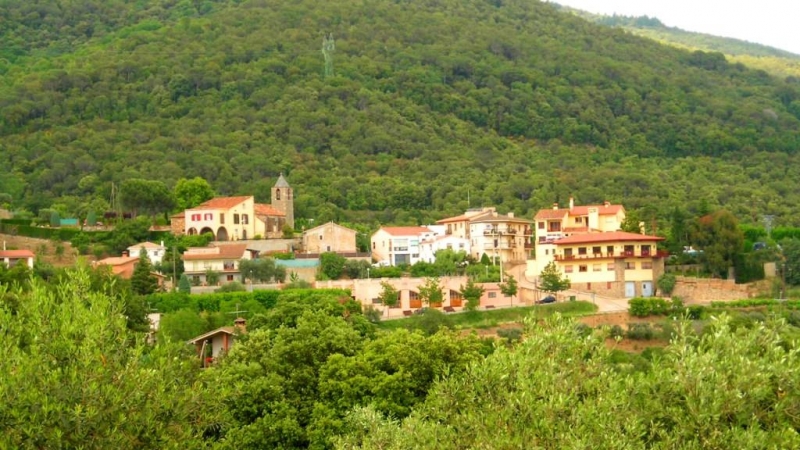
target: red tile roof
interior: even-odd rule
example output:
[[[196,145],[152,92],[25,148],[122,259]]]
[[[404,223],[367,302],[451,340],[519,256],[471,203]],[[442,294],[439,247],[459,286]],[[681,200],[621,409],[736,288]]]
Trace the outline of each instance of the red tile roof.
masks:
[[[393,236],[410,236],[419,235],[423,233],[428,233],[433,231],[426,227],[414,226],[409,226],[407,227],[383,227],[380,229]]]
[[[181,256],[185,260],[204,260],[227,259],[241,259],[247,249],[247,244],[232,244],[228,245],[220,245],[216,247],[207,247],[202,249],[212,248],[218,250],[215,252],[204,252],[192,253],[190,249]]]
[[[563,219],[569,210],[563,209],[544,209],[537,212],[534,219],[545,219],[543,220],[552,219]]]
[[[125,264],[139,260],[138,256],[122,256],[118,257],[111,257],[96,261],[95,264],[102,264],[112,266],[116,266]]]
[[[271,206],[267,204],[258,204],[258,203],[254,205],[255,214],[259,215],[274,216],[285,216],[286,214]]]
[[[128,249],[134,248],[138,249],[142,248],[151,249],[156,249],[165,248],[160,245],[161,244],[156,244],[148,241],[129,246]]]
[[[555,245],[564,245],[613,242],[652,241],[652,242],[665,240],[663,237],[638,234],[621,231],[614,232],[594,233],[575,235],[560,239],[554,242]]]
[[[252,198],[252,196],[240,196],[236,197],[221,197],[212,199],[205,202],[195,207],[189,210],[208,209],[229,209],[234,207],[238,205],[247,200]]]
[[[436,222],[438,224],[446,223],[459,222],[468,220],[472,217],[476,217],[474,215],[472,216],[467,216],[467,214],[463,214],[458,216],[442,219]]]
[[[0,250],[0,258],[24,258],[35,257],[35,254],[29,250],[24,249],[20,250]]]

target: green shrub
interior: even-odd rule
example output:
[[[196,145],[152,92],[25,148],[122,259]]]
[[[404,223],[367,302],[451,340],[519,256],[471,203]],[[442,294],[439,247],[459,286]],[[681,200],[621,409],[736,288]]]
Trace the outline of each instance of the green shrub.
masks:
[[[621,326],[617,325],[613,325],[609,330],[608,333],[608,337],[614,339],[620,338],[624,337],[624,331]]]
[[[649,304],[648,299],[644,298],[633,298],[628,300],[629,306],[629,315],[636,317],[646,317],[650,315],[650,308]]]
[[[692,305],[687,308],[687,314],[689,319],[694,320],[704,320],[707,316],[707,310],[705,306],[699,305]]]
[[[628,330],[625,336],[629,339],[636,340],[649,340],[653,339],[654,335],[653,329],[649,323],[636,323],[628,325]]]
[[[219,288],[214,291],[218,293],[237,292],[246,292],[246,287],[240,282],[234,281],[225,284]]]
[[[592,328],[586,324],[580,323],[575,326],[575,330],[578,335],[579,336],[583,338],[587,337],[592,334]]]
[[[520,341],[522,337],[523,331],[521,328],[506,328],[497,330],[497,335],[501,338],[505,339],[507,343],[511,343]]]

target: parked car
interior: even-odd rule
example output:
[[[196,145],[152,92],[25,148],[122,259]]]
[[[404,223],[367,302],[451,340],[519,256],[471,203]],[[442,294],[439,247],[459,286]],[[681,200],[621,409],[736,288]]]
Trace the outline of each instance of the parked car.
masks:
[[[538,304],[545,304],[554,303],[556,302],[556,298],[554,296],[550,295],[541,299],[536,302]]]

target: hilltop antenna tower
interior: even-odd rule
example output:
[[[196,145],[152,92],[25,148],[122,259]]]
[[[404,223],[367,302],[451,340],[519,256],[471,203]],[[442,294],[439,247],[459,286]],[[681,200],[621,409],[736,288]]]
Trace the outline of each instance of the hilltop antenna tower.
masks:
[[[326,78],[332,76],[334,72],[333,69],[333,54],[335,50],[335,42],[332,33],[327,33],[323,39],[322,50],[323,55],[325,63],[324,70],[324,75]]]

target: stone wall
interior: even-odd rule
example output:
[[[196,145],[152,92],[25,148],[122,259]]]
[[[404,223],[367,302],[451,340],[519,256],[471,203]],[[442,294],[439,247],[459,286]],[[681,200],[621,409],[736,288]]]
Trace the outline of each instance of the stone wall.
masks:
[[[683,277],[679,276],[674,290],[672,296],[680,297],[686,303],[708,303],[714,301],[730,301],[751,298],[755,296],[757,289],[753,286],[745,284],[736,284],[734,280],[710,279],[705,278]]]

